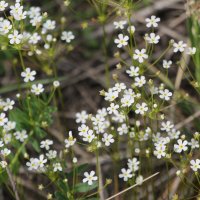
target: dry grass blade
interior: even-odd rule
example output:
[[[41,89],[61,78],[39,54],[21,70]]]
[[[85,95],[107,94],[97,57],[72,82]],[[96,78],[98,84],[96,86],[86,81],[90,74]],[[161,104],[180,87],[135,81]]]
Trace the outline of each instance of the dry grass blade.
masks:
[[[139,185],[140,184],[133,184],[135,185],[131,186],[128,188],[110,197],[105,200],[110,200],[122,194],[135,187]],[[152,178],[158,175],[160,172],[158,172],[150,176],[145,179],[144,179],[142,183],[143,183]]]

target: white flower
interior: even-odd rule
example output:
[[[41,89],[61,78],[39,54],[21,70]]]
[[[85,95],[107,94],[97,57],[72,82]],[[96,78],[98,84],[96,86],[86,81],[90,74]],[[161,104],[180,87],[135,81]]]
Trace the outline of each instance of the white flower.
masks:
[[[26,13],[28,14],[30,18],[34,18],[40,16],[41,14],[41,8],[39,7],[30,7],[29,11]]]
[[[38,159],[36,158],[31,158],[29,162],[26,163],[27,167],[28,165],[28,170],[37,170],[39,166]]]
[[[94,132],[93,134],[93,130],[89,130],[88,132],[83,135],[83,141],[91,143],[95,137]]]
[[[150,44],[157,44],[159,42],[160,38],[160,36],[155,34],[156,33],[150,33],[150,35],[146,34],[145,36],[145,40]]]
[[[151,16],[150,18],[146,18],[145,21],[146,21],[146,25],[148,28],[153,27],[155,28],[158,27],[158,22],[160,22],[160,18],[156,18],[156,16]]]
[[[40,95],[44,90],[43,85],[39,83],[40,84],[35,85],[37,84],[33,84],[31,88],[31,92],[35,94],[36,95]]]
[[[93,181],[97,181],[98,179],[97,175],[96,177],[95,175],[95,171],[90,171],[92,172],[87,173],[89,172],[85,172],[84,174],[85,178],[83,179],[83,183],[89,182],[88,183],[88,185],[92,185],[93,183]]]
[[[117,103],[116,106],[113,102],[112,104],[111,102],[110,107],[107,108],[108,113],[110,114],[114,113],[118,113],[118,110],[116,110],[120,107],[119,106]]]
[[[8,156],[11,152],[9,149],[5,148],[0,151],[0,152],[4,157]]]
[[[127,23],[127,21],[123,20],[122,21],[116,22],[117,21],[113,22],[113,23],[115,27],[115,29],[122,29],[120,30],[124,29],[124,27]]]
[[[140,175],[136,178],[136,184],[141,185],[142,185],[143,181],[143,177],[144,176]]]
[[[136,106],[136,108],[135,113],[138,114],[144,115],[148,110],[147,104],[143,102],[142,104],[137,103]]]
[[[113,86],[113,90],[119,92],[117,93],[121,92],[121,91],[126,89],[126,85],[123,83],[116,83],[114,87]]]
[[[154,151],[154,155],[159,159],[161,159],[161,157],[165,157],[166,155],[166,151],[165,153],[166,149],[166,146],[162,143],[158,143],[160,144],[156,144],[161,146],[156,146],[156,150]]]
[[[73,40],[75,37],[71,31],[66,32],[68,31],[63,31],[61,36],[61,40],[63,40],[67,42],[68,43],[72,42],[70,41]]]
[[[108,101],[112,102],[113,101],[118,97],[118,92],[116,91],[111,90],[113,89],[109,89],[108,92],[105,92],[105,100]]]
[[[54,20],[50,20],[48,19],[43,25],[43,29],[46,30],[51,30],[55,29],[56,22]]]
[[[21,78],[22,76],[24,78],[24,82],[27,82],[35,80],[36,71],[33,70],[32,72],[30,68],[26,68],[25,71],[24,70],[21,74]]]
[[[89,127],[84,124],[82,124],[79,128],[78,126],[79,135],[82,136],[88,132],[89,128]]]
[[[54,81],[53,84],[54,87],[57,88],[60,86],[60,82],[58,81]]]
[[[183,142],[180,138],[177,142],[179,144],[175,144],[174,147],[174,151],[178,153],[182,153],[180,152],[185,151],[188,149],[187,145],[188,143],[185,139]]]
[[[129,74],[130,77],[135,77],[139,75],[139,67],[130,66],[130,69],[126,70],[126,73]]]
[[[41,36],[36,32],[32,34],[29,39],[29,43],[32,44],[36,44],[41,40]]]
[[[189,55],[194,55],[196,52],[196,48],[194,47],[189,47],[186,53]]]
[[[62,171],[62,167],[60,163],[54,163],[53,166],[53,170],[54,172],[61,171]]]
[[[119,132],[119,135],[127,134],[128,132],[128,127],[125,123],[123,124],[119,127],[118,127],[117,131]]]
[[[49,150],[47,154],[46,152],[46,157],[47,155],[48,159],[52,159],[56,158],[57,154],[57,151],[53,150]]]
[[[105,144],[105,146],[110,146],[111,143],[114,143],[114,140],[112,135],[110,134],[104,133],[102,140]]]
[[[43,154],[41,155],[40,155],[38,160],[38,164],[40,168],[43,168],[45,163],[47,162],[47,159],[45,159]]]
[[[135,30],[135,26],[132,25],[128,27],[127,30],[130,34],[134,34],[136,29]]]
[[[11,21],[9,21],[6,19],[0,22],[0,32],[3,34],[7,34],[10,30],[11,28],[12,30],[12,26],[10,22]]]
[[[172,61],[171,60],[167,61],[168,60],[163,60],[163,68],[168,69],[171,67],[172,63]]]
[[[15,136],[17,140],[21,141],[19,142],[24,142],[25,140],[28,136],[26,130],[21,130],[23,131],[18,131],[14,133]]]
[[[1,113],[0,116],[0,126],[4,126],[5,123],[8,122],[8,118],[7,118],[5,113]]]
[[[4,168],[7,166],[7,162],[5,161],[0,161],[0,165],[3,169]]]
[[[76,113],[76,123],[80,123],[85,124],[87,119],[88,119],[88,115],[86,111],[84,109],[83,111]]]
[[[65,139],[65,147],[68,148],[74,145],[76,141],[76,138],[73,137],[72,132],[73,131],[69,131],[69,138],[67,139]]]
[[[161,129],[162,131],[166,131],[167,132],[171,131],[171,130],[174,126],[174,124],[173,124],[169,121],[165,122],[162,122],[161,125],[162,126]]]
[[[136,172],[139,168],[139,166],[140,162],[136,159],[138,158],[131,158],[133,159],[128,159],[128,167],[132,172]]]
[[[140,87],[142,87],[146,82],[145,76],[139,76],[141,77],[137,77],[136,76],[134,85]]]
[[[133,174],[132,176],[132,171],[129,169],[125,170],[127,169],[123,168],[121,170],[121,174],[119,174],[119,178],[123,178],[124,181],[128,181],[129,178],[132,178]]]
[[[175,54],[177,52],[183,52],[186,46],[188,46],[182,41],[177,42],[179,43],[174,43],[173,45]]]
[[[4,106],[3,110],[6,111],[14,109],[13,108],[14,103],[15,105],[15,101],[8,98],[7,98],[5,103]]]
[[[197,172],[198,170],[199,168],[200,170],[200,159],[195,159],[197,160],[191,160],[190,163],[191,164],[190,167],[191,167],[193,171]]]
[[[5,9],[8,5],[9,4],[4,1],[0,1],[0,11],[4,11]]]
[[[148,55],[146,53],[146,49],[141,49],[143,50],[136,49],[134,54],[133,57],[134,60],[138,60],[139,63],[143,63],[145,59],[149,58],[148,57]]]
[[[52,142],[54,141],[47,139],[43,141],[41,141],[40,147],[42,148],[46,148],[44,149],[48,150],[50,149],[50,145],[51,145],[54,143]]]
[[[118,48],[122,48],[124,46],[128,45],[128,42],[126,42],[130,39],[129,38],[128,36],[124,36],[123,34],[119,34],[118,37],[119,38],[114,40],[114,41],[117,45]]]
[[[172,96],[172,92],[171,92],[167,89],[163,90],[161,90],[159,91],[160,95],[159,96],[160,98],[166,100],[164,101],[169,101],[171,96]]]
[[[8,37],[10,40],[10,44],[20,44],[23,36],[21,35],[23,34],[18,34],[20,33],[16,30],[14,30],[13,34],[9,34]]]
[[[188,143],[191,147],[192,149],[199,148],[199,142],[196,140],[192,138],[191,140],[192,141]]]

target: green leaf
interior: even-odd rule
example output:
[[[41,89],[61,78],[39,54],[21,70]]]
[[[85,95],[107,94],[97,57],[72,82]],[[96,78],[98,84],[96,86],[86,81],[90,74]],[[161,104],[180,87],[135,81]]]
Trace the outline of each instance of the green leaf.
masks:
[[[80,183],[75,185],[74,191],[78,193],[83,193],[88,192],[98,187],[98,182],[95,182],[91,185],[86,184],[88,183]]]

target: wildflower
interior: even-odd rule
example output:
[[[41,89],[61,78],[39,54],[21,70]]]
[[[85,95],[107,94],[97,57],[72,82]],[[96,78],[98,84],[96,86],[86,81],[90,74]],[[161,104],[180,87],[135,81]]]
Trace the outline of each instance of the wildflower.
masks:
[[[134,54],[133,57],[134,60],[138,60],[139,63],[143,63],[145,59],[149,58],[148,57],[148,55],[146,53],[146,49],[144,49],[140,50],[136,49]]]
[[[43,25],[43,31],[46,32],[48,30],[54,30],[56,25],[56,22],[54,20],[50,20],[48,19]]]
[[[171,67],[172,63],[172,61],[171,60],[167,61],[168,60],[163,60],[163,68],[168,69]]]
[[[123,20],[122,21],[116,22],[113,23],[115,27],[115,29],[122,29],[120,30],[124,29],[124,27],[127,23],[127,21]]]
[[[141,185],[142,185],[143,181],[143,177],[144,176],[140,175],[136,178],[136,184]]]
[[[189,55],[194,55],[196,52],[196,48],[194,47],[190,48],[192,47],[189,47],[186,53]]]
[[[47,159],[45,159],[43,154],[41,155],[40,155],[38,160],[38,164],[40,168],[43,168],[45,163],[47,162]]]
[[[122,168],[121,170],[121,174],[119,174],[119,178],[123,178],[124,181],[128,181],[129,178],[132,178],[133,174],[132,176],[132,171],[129,169]]]
[[[179,144],[175,144],[174,147],[174,151],[178,153],[182,153],[180,152],[185,151],[188,149],[187,145],[188,143],[185,139],[183,142],[180,138],[177,142]]]
[[[0,161],[0,166],[3,168],[7,168],[5,167],[9,164],[5,161]]]
[[[83,179],[83,183],[89,182],[88,183],[88,185],[92,185],[93,183],[93,181],[97,181],[98,179],[97,175],[96,177],[95,175],[95,171],[90,171],[92,172],[87,173],[89,172],[85,172],[84,174],[85,178]]]
[[[54,172],[61,171],[62,171],[62,167],[60,163],[54,163],[53,166],[53,170]]]
[[[118,110],[117,110],[119,107],[119,105],[114,105],[116,104],[112,103],[111,102],[110,107],[107,108],[108,113],[110,114],[114,113],[118,113]]]
[[[0,126],[4,126],[5,123],[8,122],[8,118],[7,118],[5,113],[1,113],[0,116]]]
[[[68,148],[74,145],[76,141],[76,138],[73,137],[72,132],[73,131],[69,131],[69,138],[67,139],[65,139],[65,147]]]
[[[192,149],[199,148],[199,142],[196,140],[192,138],[191,140],[192,141],[188,143],[191,147]]]
[[[114,40],[114,41],[117,45],[118,48],[122,48],[124,46],[128,45],[128,42],[126,42],[130,39],[129,38],[128,36],[124,36],[123,34],[119,34],[118,37],[119,38]]]
[[[19,140],[20,142],[24,142],[27,137],[28,139],[28,136],[26,130],[21,130],[23,131],[18,131],[14,133],[14,135],[18,141]]]
[[[57,151],[53,150],[49,150],[46,154],[47,157],[49,157],[47,158],[51,160],[52,159],[56,158],[57,154]]]
[[[186,46],[188,46],[182,41],[177,42],[179,43],[174,43],[173,45],[175,54],[177,52],[183,52]]]
[[[137,77],[136,76],[134,85],[140,87],[142,87],[146,82],[145,76],[139,76],[141,77]]]
[[[5,9],[8,5],[9,4],[4,1],[0,1],[0,11],[4,11]]]
[[[161,129],[163,131],[169,132],[174,126],[174,124],[173,124],[169,121],[165,122],[162,122],[161,125],[162,126]]]
[[[54,143],[52,142],[54,141],[47,139],[43,141],[41,141],[40,147],[42,148],[46,148],[44,149],[48,150],[50,149],[50,145],[51,145]]]
[[[119,132],[119,135],[127,134],[128,132],[128,127],[125,123],[123,124],[119,127],[118,127],[117,131]]]
[[[32,44],[36,44],[41,40],[41,36],[36,32],[32,34],[29,39],[29,43]]]
[[[121,103],[122,105],[120,106],[125,107],[130,107],[134,102],[134,97],[133,97],[130,95],[124,95],[122,99],[121,98]]]
[[[88,132],[83,135],[83,141],[91,143],[95,137],[94,132],[93,134],[93,130],[89,130]]]
[[[167,89],[163,90],[161,90],[159,91],[160,95],[159,96],[160,98],[166,100],[164,101],[169,101],[171,96],[172,96],[172,92],[171,92]]]
[[[8,98],[7,97],[5,104],[4,102],[4,106],[3,110],[6,111],[14,109],[13,108],[14,103],[15,105],[15,101]]]
[[[4,19],[1,23],[0,21],[0,32],[5,35],[6,34],[12,29],[12,25],[11,24],[9,20],[8,22],[7,18],[5,21]]]
[[[129,74],[130,77],[135,77],[139,75],[139,67],[130,66],[130,69],[126,70],[126,73]]]
[[[0,151],[1,155],[5,156],[4,157],[8,156],[11,152],[12,151],[6,148],[5,148]]]
[[[88,115],[86,111],[84,110],[79,113],[76,113],[76,123],[80,123],[85,124],[87,119],[88,119]]]
[[[146,34],[145,36],[145,40],[150,44],[157,44],[159,42],[160,38],[160,36],[155,34],[156,33],[150,33],[150,35]]]
[[[75,37],[71,31],[66,32],[68,31],[63,31],[61,36],[61,40],[63,40],[67,42],[68,43],[72,42],[70,41],[73,40]]]
[[[54,87],[57,88],[60,86],[60,82],[58,81],[54,81],[53,84]]]
[[[197,172],[198,170],[199,168],[200,170],[200,159],[195,159],[197,160],[191,160],[190,163],[191,164],[190,167],[191,167],[193,171]]]
[[[153,27],[155,28],[158,27],[158,22],[160,22],[160,18],[158,18],[155,16],[151,16],[150,18],[146,18],[145,20],[147,24],[146,25],[148,28]]]
[[[165,153],[166,149],[166,146],[164,144],[160,143],[161,144],[163,145],[161,146],[156,146],[156,150],[154,151],[154,155],[159,159],[161,159],[161,157],[165,157],[166,155],[166,151]]]
[[[111,101],[111,102],[115,100],[118,96],[118,92],[116,91],[111,90],[113,89],[109,89],[108,92],[105,92],[105,100],[107,101]]]
[[[127,30],[130,34],[134,34],[136,29],[135,30],[135,26],[132,25],[128,27]]]
[[[131,158],[133,159],[128,159],[128,167],[131,171],[136,172],[139,168],[140,161],[137,160],[137,158]]]
[[[42,84],[38,83],[40,84],[35,85],[37,84],[33,84],[31,90],[31,92],[35,94],[35,95],[39,95],[44,91],[43,84]]]
[[[30,68],[26,68],[25,71],[24,70],[21,74],[21,78],[22,76],[24,78],[24,82],[27,82],[35,80],[36,71],[33,70],[32,72]]]
[[[18,34],[20,33],[16,30],[14,30],[13,34],[9,34],[8,37],[10,40],[10,44],[20,44],[23,36],[21,35],[23,34]]]
[[[29,162],[26,163],[27,167],[28,165],[28,170],[37,170],[39,166],[38,161],[38,159],[36,158],[31,158]]]
[[[102,140],[105,144],[105,146],[110,146],[111,143],[114,143],[114,140],[112,135],[110,134],[104,133]]]
[[[143,102],[142,104],[138,104],[140,103],[136,104],[136,108],[135,113],[138,114],[144,115],[146,111],[147,113],[148,109],[147,104]]]
[[[113,90],[119,92],[117,93],[121,92],[121,91],[126,89],[126,85],[123,83],[116,83],[114,87],[113,86]]]

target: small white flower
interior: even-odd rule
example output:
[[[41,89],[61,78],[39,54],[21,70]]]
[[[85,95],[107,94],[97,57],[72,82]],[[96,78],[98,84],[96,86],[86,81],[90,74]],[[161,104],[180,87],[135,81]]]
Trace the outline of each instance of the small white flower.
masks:
[[[53,141],[48,139],[47,140],[41,141],[40,147],[42,148],[46,148],[44,149],[49,150],[50,149],[50,145],[54,144],[53,143]]]
[[[190,167],[191,167],[193,171],[197,172],[200,168],[200,159],[195,159],[197,160],[191,160],[190,163],[191,164]]]
[[[23,131],[18,131],[14,133],[14,135],[18,141],[19,140],[20,142],[24,142],[27,137],[28,139],[28,136],[26,130],[21,130]]]
[[[53,166],[53,170],[54,172],[61,171],[62,171],[62,167],[60,163],[54,163]]]
[[[119,178],[123,178],[124,181],[128,181],[128,179],[132,178],[133,174],[132,176],[132,171],[129,169],[122,168],[121,170],[121,174],[119,174]]]
[[[145,36],[145,40],[150,44],[155,44],[159,43],[160,37],[161,36],[154,34],[156,33],[150,33],[150,35],[146,34]]]
[[[124,27],[127,23],[127,21],[123,20],[122,21],[116,22],[116,21],[113,23],[115,27],[115,29],[122,29],[120,30],[124,29]]]
[[[102,140],[105,144],[105,146],[110,146],[111,143],[114,143],[114,140],[112,135],[110,134],[104,133]]]
[[[131,66],[130,65],[130,69],[126,70],[126,73],[129,74],[130,77],[135,77],[139,75],[139,67]]]
[[[76,123],[80,123],[85,124],[87,119],[88,119],[89,116],[88,115],[86,111],[84,109],[83,111],[76,113]]]
[[[173,44],[174,50],[175,53],[179,52],[183,52],[184,51],[186,46],[188,46],[182,41],[177,42],[179,43],[175,43]]]
[[[166,131],[167,132],[171,131],[171,130],[174,126],[174,124],[173,124],[169,121],[165,122],[162,122],[161,125],[162,126],[161,129],[162,131]]]
[[[118,37],[119,38],[114,40],[114,41],[117,45],[118,48],[122,48],[123,46],[127,46],[128,44],[129,37],[127,36],[122,35],[124,34],[119,34]]]
[[[133,57],[134,60],[138,60],[139,63],[143,63],[145,59],[149,58],[148,57],[148,55],[146,53],[146,49],[141,49],[143,50],[136,49],[134,54]]]
[[[118,113],[118,110],[116,110],[120,107],[119,106],[117,103],[116,106],[113,102],[112,104],[111,102],[110,107],[107,108],[108,113],[110,114],[114,113]]]
[[[160,95],[159,96],[160,98],[166,100],[164,101],[169,101],[171,96],[172,96],[172,92],[171,92],[167,89],[163,90],[161,90],[159,91]]]
[[[20,44],[23,36],[21,35],[23,34],[18,34],[20,33],[16,30],[14,30],[13,34],[9,34],[8,37],[10,40],[10,44]]]
[[[174,147],[174,151],[178,153],[182,153],[180,152],[185,151],[188,149],[187,145],[188,143],[185,139],[183,142],[180,138],[177,142],[179,144],[175,144]]]
[[[172,63],[172,61],[171,60],[167,61],[168,60],[163,60],[163,68],[168,69],[171,67]]]
[[[51,160],[52,159],[56,158],[57,156],[57,151],[53,150],[49,150],[46,154],[47,158]]]
[[[186,53],[189,55],[194,55],[196,52],[196,48],[194,47],[189,47]]]
[[[36,71],[33,70],[32,72],[30,68],[26,68],[25,71],[24,70],[21,74],[21,78],[22,76],[24,78],[24,82],[27,82],[35,80]]]
[[[8,165],[6,161],[0,161],[0,165],[2,168],[6,168],[7,164]]]
[[[37,84],[33,84],[31,88],[31,92],[35,94],[35,95],[39,95],[44,91],[43,84],[42,84],[38,83],[40,84],[35,85]]]
[[[9,21],[6,19],[0,22],[0,31],[2,34],[6,34],[12,29],[12,25],[11,25],[10,21]]]
[[[4,124],[8,122],[8,118],[7,118],[5,113],[1,113],[0,116],[0,126],[4,126]]]
[[[142,104],[137,103],[136,106],[136,108],[135,113],[138,114],[144,115],[148,110],[147,104],[143,102]]]
[[[60,82],[58,81],[54,81],[53,84],[54,87],[57,88],[60,86]]]
[[[71,31],[66,32],[68,31],[63,31],[61,36],[61,40],[63,40],[67,42],[65,43],[70,43],[71,41],[71,39],[72,41],[75,37]]]
[[[128,27],[127,30],[130,34],[134,34],[136,29],[135,30],[135,26],[132,25]]]
[[[90,171],[92,172],[87,173],[89,172],[85,172],[84,174],[85,178],[83,179],[83,183],[89,182],[88,183],[88,185],[92,185],[93,183],[93,181],[97,181],[98,179],[97,175],[96,177],[95,175],[95,171]]]
[[[137,77],[136,76],[134,85],[138,87],[142,87],[146,82],[145,76],[139,76],[141,77]]]
[[[146,18],[145,21],[146,21],[146,25],[148,28],[153,27],[155,28],[158,27],[158,22],[160,22],[160,18],[158,18],[155,16],[151,16],[150,18]]]
[[[0,11],[4,11],[5,9],[8,5],[9,4],[4,1],[0,1]]]
[[[140,175],[136,178],[136,184],[141,185],[142,185],[143,181],[143,177],[144,176]]]
[[[73,137],[72,132],[73,131],[69,131],[69,135],[68,139],[65,139],[65,147],[68,148],[74,145],[76,141],[76,138]]]

